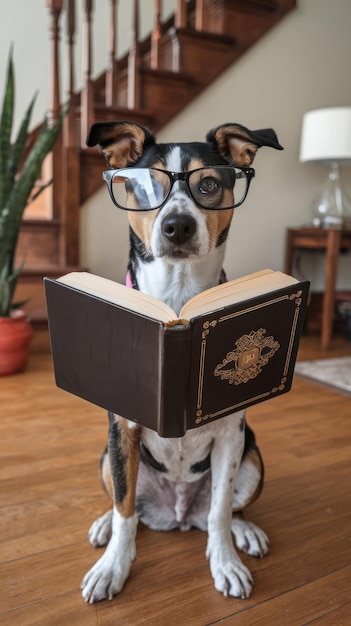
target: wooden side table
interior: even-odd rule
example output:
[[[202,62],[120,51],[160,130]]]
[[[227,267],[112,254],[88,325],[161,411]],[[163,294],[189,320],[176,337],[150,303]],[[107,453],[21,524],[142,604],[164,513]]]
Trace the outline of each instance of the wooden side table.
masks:
[[[325,281],[322,314],[321,347],[326,350],[330,345],[332,334],[332,327],[334,314],[335,298],[335,289],[337,274],[339,254],[341,249],[346,250],[351,250],[351,230],[312,228],[287,229],[287,234],[285,268],[285,272],[292,275],[293,269],[294,255],[296,250],[321,250],[325,252]]]

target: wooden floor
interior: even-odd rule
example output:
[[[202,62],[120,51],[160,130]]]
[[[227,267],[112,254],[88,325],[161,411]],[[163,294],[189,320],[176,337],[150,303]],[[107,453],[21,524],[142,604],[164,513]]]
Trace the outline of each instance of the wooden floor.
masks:
[[[351,398],[297,377],[290,393],[249,409],[249,423],[256,431],[266,466],[266,482],[262,497],[251,507],[250,518],[265,529],[271,540],[271,552],[263,560],[242,557],[254,575],[255,587],[249,600],[224,598],[214,590],[205,556],[206,535],[200,531],[159,533],[140,527],[137,540],[138,555],[129,580],[119,598],[89,606],[82,600],[79,587],[82,577],[100,554],[86,542],[87,531],[92,520],[108,508],[108,502],[100,487],[97,468],[99,456],[105,444],[107,425],[103,411],[55,388],[49,354],[32,354],[26,373],[0,379],[1,500],[0,505],[0,584],[1,588],[0,621],[1,626],[89,626],[98,625],[201,626],[219,623],[238,626],[298,626],[308,624],[316,626],[344,626],[351,623],[351,493],[350,468],[351,446]],[[351,344],[340,341],[326,354],[319,351],[317,338],[304,338],[299,357],[304,359],[351,354]]]

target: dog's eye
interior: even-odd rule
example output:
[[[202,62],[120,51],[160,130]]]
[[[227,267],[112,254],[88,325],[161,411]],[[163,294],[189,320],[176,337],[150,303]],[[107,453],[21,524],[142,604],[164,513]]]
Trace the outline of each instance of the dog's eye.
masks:
[[[199,186],[199,189],[201,193],[206,194],[214,193],[218,188],[218,182],[215,178],[208,176],[202,179]]]

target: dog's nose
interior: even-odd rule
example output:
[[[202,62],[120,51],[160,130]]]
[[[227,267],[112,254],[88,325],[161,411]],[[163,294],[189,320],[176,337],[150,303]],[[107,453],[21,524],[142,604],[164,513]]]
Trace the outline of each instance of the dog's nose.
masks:
[[[166,238],[173,243],[182,244],[184,243],[192,237],[196,230],[196,220],[190,215],[183,215],[178,214],[174,215],[170,215],[165,217],[162,223],[162,231]]]

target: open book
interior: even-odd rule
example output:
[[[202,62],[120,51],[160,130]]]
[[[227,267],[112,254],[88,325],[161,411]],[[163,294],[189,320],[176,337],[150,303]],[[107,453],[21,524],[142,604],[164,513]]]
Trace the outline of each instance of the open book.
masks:
[[[301,282],[280,272],[263,270],[242,278],[224,283],[201,293],[187,302],[178,315],[165,303],[147,294],[85,272],[73,272],[56,280],[45,278],[49,326],[56,382],[58,386],[100,406],[158,432],[161,436],[170,437],[182,436],[187,429],[194,428],[266,399],[289,391],[307,302],[308,282]]]

